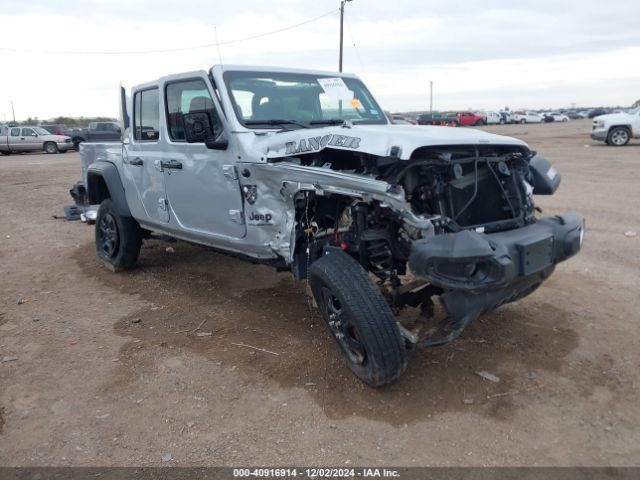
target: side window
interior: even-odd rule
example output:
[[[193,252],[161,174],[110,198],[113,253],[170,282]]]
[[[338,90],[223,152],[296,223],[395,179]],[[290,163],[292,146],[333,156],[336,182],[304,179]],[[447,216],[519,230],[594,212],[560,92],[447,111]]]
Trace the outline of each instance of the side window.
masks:
[[[166,111],[169,136],[174,141],[185,141],[185,135],[183,119],[182,115],[189,113],[207,113],[212,126],[216,132],[220,132],[222,128],[220,119],[206,85],[202,79],[196,79],[171,83],[166,86]]]
[[[20,136],[20,128],[12,128],[11,131],[11,136]]]
[[[135,124],[134,139],[142,141],[155,141],[159,139],[159,99],[158,88],[136,92],[134,99],[134,126]]]
[[[23,128],[22,131],[22,136],[31,136],[35,135],[35,132],[30,128]]]

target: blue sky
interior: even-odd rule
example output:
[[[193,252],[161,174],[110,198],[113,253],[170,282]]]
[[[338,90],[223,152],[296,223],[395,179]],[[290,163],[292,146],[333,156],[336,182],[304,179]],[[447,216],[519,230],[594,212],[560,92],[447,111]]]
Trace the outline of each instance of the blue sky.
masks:
[[[640,1],[603,1],[542,0],[524,2],[497,0],[450,2],[424,0],[354,0],[346,5],[345,70],[359,74],[386,109],[397,111],[428,108],[428,84],[433,79],[435,109],[553,108],[577,105],[629,105],[640,97]],[[183,0],[179,2],[112,0],[0,2],[0,121],[11,118],[10,100],[14,101],[18,119],[37,116],[44,119],[56,115],[117,115],[116,91],[119,83],[129,86],[171,73],[208,68],[220,59],[216,47],[177,52],[137,55],[67,55],[58,51],[122,51],[164,49],[214,43],[216,35],[220,43],[283,28],[334,11],[321,19],[280,33],[219,47],[224,63],[286,66],[328,70],[337,70],[339,1],[281,0]]]

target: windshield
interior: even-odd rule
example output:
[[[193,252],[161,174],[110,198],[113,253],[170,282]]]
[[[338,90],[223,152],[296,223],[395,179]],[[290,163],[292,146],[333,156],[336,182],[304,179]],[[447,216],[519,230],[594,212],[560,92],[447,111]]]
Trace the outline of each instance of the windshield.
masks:
[[[353,78],[294,73],[229,71],[224,73],[224,80],[231,97],[235,112],[240,123],[251,128],[272,128],[276,125],[291,128],[334,124],[347,120],[357,124],[387,124],[388,122],[382,110],[361,81]]]
[[[37,134],[42,135],[49,135],[50,133],[50,132],[43,128],[39,127],[33,127],[33,129]]]

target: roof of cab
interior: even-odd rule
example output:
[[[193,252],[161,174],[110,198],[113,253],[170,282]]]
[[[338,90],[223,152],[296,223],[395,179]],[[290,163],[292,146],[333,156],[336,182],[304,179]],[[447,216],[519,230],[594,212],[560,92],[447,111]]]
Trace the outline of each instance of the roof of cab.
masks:
[[[244,65],[214,65],[211,69],[213,73],[232,71],[266,72],[285,73],[291,73],[308,74],[322,76],[339,76],[353,78],[358,78],[355,74],[342,72],[300,69],[295,68],[266,66]],[[156,80],[133,86],[131,90],[142,90],[155,87],[162,83],[183,79],[192,78],[195,76],[207,75],[207,72],[203,70],[198,70],[194,71],[173,74],[161,77]]]

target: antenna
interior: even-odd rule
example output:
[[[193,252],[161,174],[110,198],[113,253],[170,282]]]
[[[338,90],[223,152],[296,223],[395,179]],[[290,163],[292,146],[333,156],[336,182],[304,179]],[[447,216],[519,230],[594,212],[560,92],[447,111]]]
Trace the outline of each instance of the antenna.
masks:
[[[217,26],[215,24],[214,27],[215,42],[217,49],[219,58],[219,62],[222,67],[222,63],[223,64],[220,46],[220,44],[218,40],[217,30]]]

